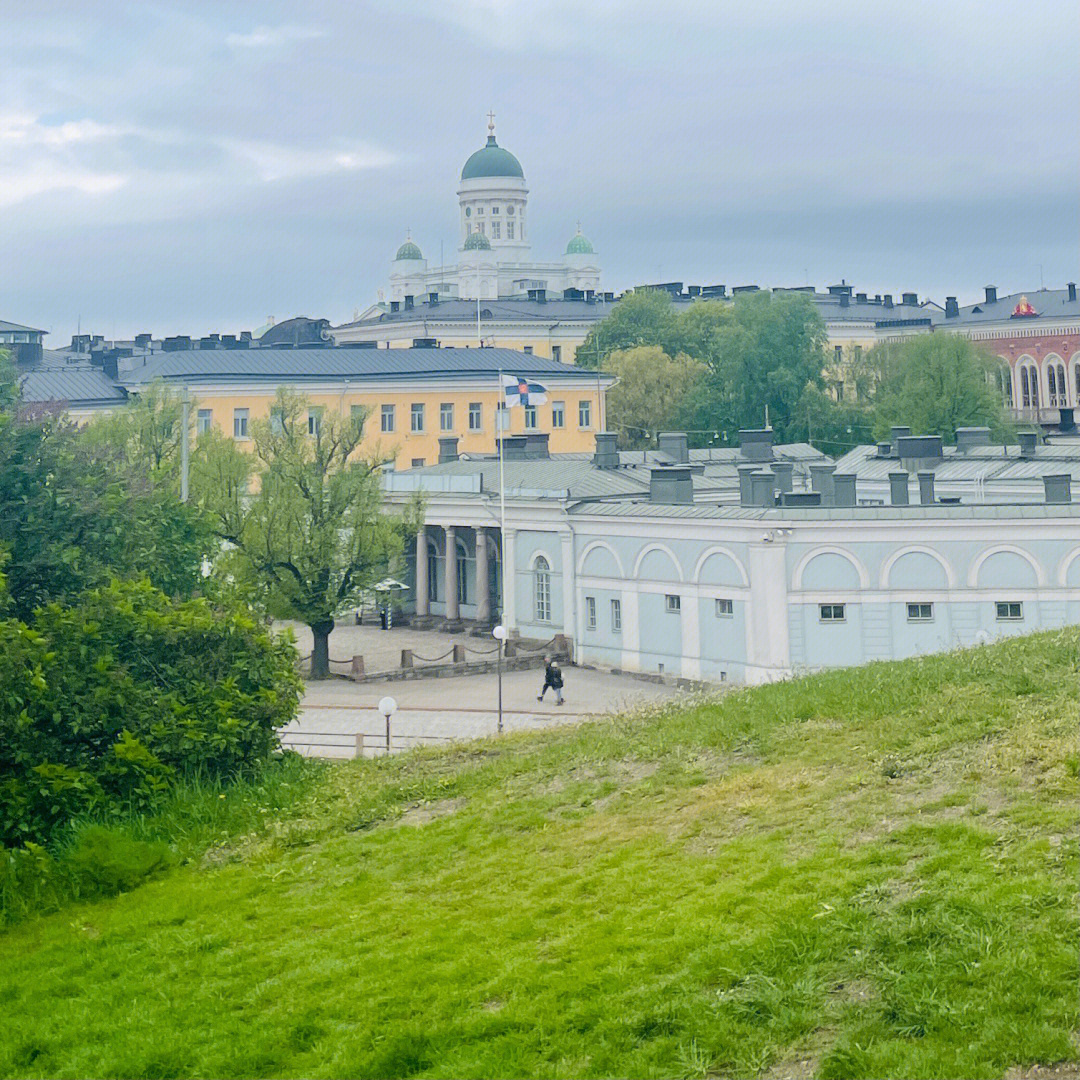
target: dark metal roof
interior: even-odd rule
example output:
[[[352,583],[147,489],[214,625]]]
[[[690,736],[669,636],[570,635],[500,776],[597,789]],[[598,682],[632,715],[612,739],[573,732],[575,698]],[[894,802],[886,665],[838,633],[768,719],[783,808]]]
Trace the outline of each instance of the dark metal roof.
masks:
[[[980,302],[960,308],[957,316],[947,319],[943,312],[934,312],[933,319],[935,326],[942,328],[965,327],[986,323],[1007,323],[1011,328],[1029,326],[1037,332],[1040,323],[1052,318],[1067,319],[1080,319],[1080,299],[1069,300],[1067,289],[1038,289],[1001,296],[993,303]],[[1011,317],[1017,305],[1025,297],[1038,314],[1033,317]]]
[[[218,382],[347,380],[416,380],[443,377],[496,377],[500,370],[509,375],[597,381],[597,373],[511,349],[420,348],[398,349],[318,348],[283,349],[270,347],[245,350],[194,350],[156,354],[146,365],[121,376],[125,384],[135,387],[157,379]]]
[[[61,368],[37,368],[20,376],[19,381],[22,401],[34,404],[60,403],[75,407],[105,406],[123,403],[128,397],[123,388],[112,382],[100,369],[80,366],[66,370]]]
[[[23,325],[10,322],[4,320],[0,320],[0,332],[28,332],[42,334],[48,333],[47,331]]]
[[[481,331],[485,322],[524,320],[539,325],[566,322],[598,322],[609,314],[615,305],[611,302],[576,300],[553,298],[544,302],[522,298],[507,298],[480,301]],[[385,311],[376,316],[333,327],[333,331],[361,327],[420,322],[452,322],[475,326],[477,319],[477,300],[443,298],[433,305],[426,298],[411,308],[400,307],[398,311]]]

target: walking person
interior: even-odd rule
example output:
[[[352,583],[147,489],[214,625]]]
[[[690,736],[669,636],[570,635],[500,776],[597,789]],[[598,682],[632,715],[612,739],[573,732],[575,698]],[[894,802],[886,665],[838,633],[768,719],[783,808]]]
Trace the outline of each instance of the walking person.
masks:
[[[556,694],[556,705],[564,705],[563,690],[563,678],[560,666],[555,658],[544,657],[545,667],[545,680],[540,694],[536,700],[543,701],[546,692],[549,688],[554,690]]]

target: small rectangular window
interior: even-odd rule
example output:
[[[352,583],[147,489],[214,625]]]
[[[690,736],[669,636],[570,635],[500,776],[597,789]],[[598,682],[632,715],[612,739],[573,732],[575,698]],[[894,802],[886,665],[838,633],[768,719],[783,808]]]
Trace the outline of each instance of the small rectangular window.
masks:
[[[591,427],[591,402],[588,400],[581,400],[579,403],[579,428],[583,429],[587,429]]]
[[[996,602],[996,617],[998,621],[1015,621],[1023,618],[1023,606],[1021,602]]]
[[[665,594],[665,612],[677,614],[681,612],[681,596],[674,594]]]
[[[204,434],[210,431],[212,426],[212,410],[208,409],[199,409],[197,413],[196,432],[199,435]]]
[[[392,433],[395,429],[395,406],[391,404],[383,404],[381,407],[381,431],[385,433]]]
[[[501,239],[501,222],[493,222],[492,227],[492,239]],[[493,214],[498,211],[493,210]]]
[[[491,209],[491,215],[499,215],[501,209],[497,206],[493,206]]]
[[[592,596],[585,596],[586,608],[587,630],[597,630],[597,607],[596,598]]]
[[[514,232],[515,227],[513,222],[507,222],[507,238],[512,241],[515,237]]]
[[[529,355],[532,355],[534,350],[532,345],[523,346],[523,352]]]
[[[323,411],[321,407],[309,409],[308,414],[308,435],[312,437],[316,437],[320,434]]]
[[[527,430],[532,430],[537,428],[538,420],[538,413],[537,406],[533,405],[527,405],[524,409],[524,425]]]
[[[716,617],[729,617],[733,616],[733,601],[728,598],[716,598],[714,612]]]
[[[845,604],[819,604],[820,620],[823,622],[840,622],[845,621]]]
[[[843,362],[843,351],[842,346],[836,345],[834,348],[834,355],[836,364],[840,366]]]
[[[556,428],[560,429],[565,427],[565,402],[561,401],[553,401],[552,406],[552,429]]]
[[[482,428],[482,403],[478,402],[471,402],[468,407],[468,425],[470,431],[480,431]]]
[[[410,428],[413,433],[420,433],[424,431],[424,403],[412,403],[410,414]]]
[[[244,440],[248,438],[249,408],[234,408],[234,439]]]
[[[620,633],[622,628],[621,619],[621,599],[611,599],[611,628],[614,633]]]
[[[561,362],[561,355],[562,351],[561,346],[552,346],[552,359],[556,362]]]
[[[907,621],[931,621],[933,618],[933,603],[907,603]]]
[[[423,467],[425,463],[425,459],[421,458],[412,458],[411,461],[411,468],[418,468]]]
[[[453,403],[444,403],[440,403],[440,430],[447,432],[452,431],[454,427],[454,407]]]

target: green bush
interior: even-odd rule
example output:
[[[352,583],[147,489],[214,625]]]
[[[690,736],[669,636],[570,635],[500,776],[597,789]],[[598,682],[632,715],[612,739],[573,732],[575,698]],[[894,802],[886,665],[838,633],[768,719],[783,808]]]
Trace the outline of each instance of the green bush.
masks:
[[[291,642],[273,636],[244,605],[205,599],[171,600],[147,582],[118,582],[86,593],[73,605],[50,604],[38,612],[33,630],[16,621],[0,622],[0,837],[6,846],[48,840],[64,823],[81,814],[104,815],[149,809],[183,776],[229,777],[266,760],[277,747],[276,730],[294,717],[300,691]]]
[[[85,828],[77,843],[67,854],[66,863],[78,881],[80,896],[102,895],[107,896],[132,889],[145,879],[171,865],[174,860],[168,845],[161,841],[147,841],[135,839],[120,832],[98,825]]]

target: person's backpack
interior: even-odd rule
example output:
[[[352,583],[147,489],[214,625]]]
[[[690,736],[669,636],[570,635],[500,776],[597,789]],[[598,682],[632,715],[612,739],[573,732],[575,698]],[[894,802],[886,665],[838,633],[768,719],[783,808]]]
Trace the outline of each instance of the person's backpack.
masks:
[[[560,689],[563,687],[563,679],[560,667],[553,663],[549,669],[549,676],[550,682],[553,688]]]

